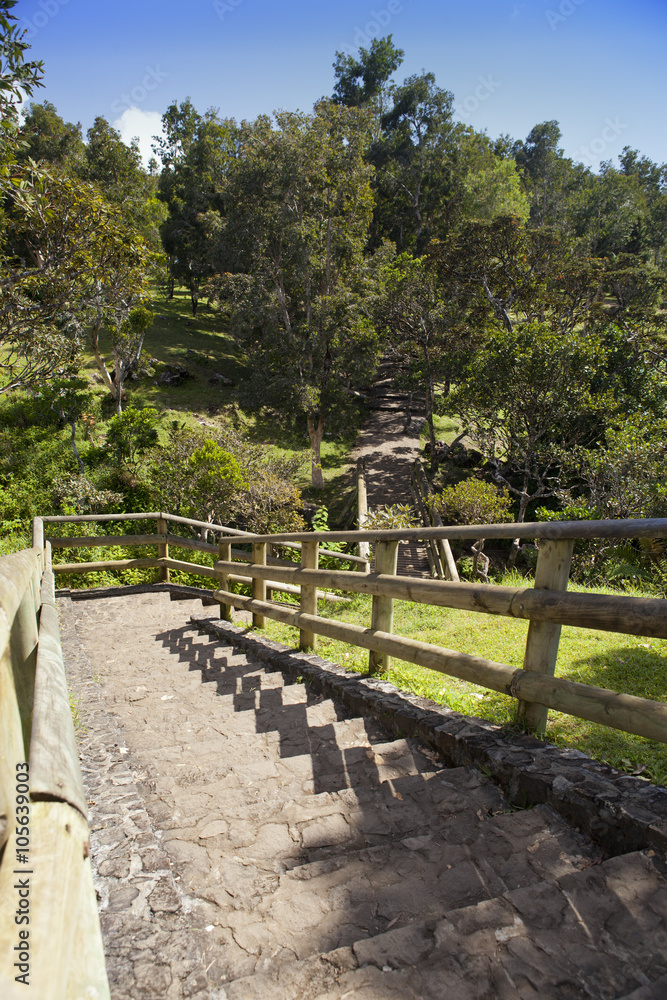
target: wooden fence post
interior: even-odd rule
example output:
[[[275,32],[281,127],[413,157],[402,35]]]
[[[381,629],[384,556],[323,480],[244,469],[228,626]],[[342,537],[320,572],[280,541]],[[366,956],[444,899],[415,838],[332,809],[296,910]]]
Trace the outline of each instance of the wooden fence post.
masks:
[[[357,501],[358,523],[359,530],[363,530],[368,511],[365,459],[360,457],[357,462]],[[361,540],[358,544],[358,555],[362,558],[366,560],[366,565],[358,564],[360,572],[370,572],[370,547],[368,542]]]
[[[267,560],[267,564],[270,557],[272,557],[274,553],[273,545],[271,543],[267,543],[266,554]],[[266,588],[265,595],[265,599],[268,601],[272,600],[273,594],[273,590],[267,583]]]
[[[227,562],[231,561],[231,541],[220,541],[219,546],[219,559]],[[232,609],[230,605],[221,602],[219,605],[220,609],[220,616],[222,620],[232,622]],[[224,591],[229,591],[231,585],[227,573],[219,572],[219,579],[220,589]]]
[[[318,569],[319,541],[314,541],[302,542],[301,559],[301,569]],[[311,615],[317,615],[317,587],[301,585],[300,604],[300,612]],[[317,641],[315,633],[300,629],[300,650],[310,649],[314,651],[316,649]]]
[[[256,565],[266,565],[267,561],[267,543],[252,543],[252,562]],[[262,579],[254,578],[252,582],[252,595],[254,600],[266,601],[266,582]],[[253,627],[260,628],[265,628],[265,619],[264,615],[253,613],[252,620]]]
[[[157,522],[157,533],[166,535],[168,531],[168,523],[163,517],[158,517]],[[158,558],[169,558],[169,546],[166,541],[163,543],[158,543]],[[168,566],[162,566],[160,569],[160,580],[166,582],[170,582],[170,572]]]
[[[391,634],[393,627],[393,598],[374,596],[372,603],[372,614],[371,629]],[[375,573],[395,576],[397,571],[398,541],[381,542],[376,543],[375,556]],[[369,657],[369,672],[374,673],[387,670],[391,661],[389,655],[371,650]]]
[[[540,540],[534,587],[537,590],[548,590],[563,591],[567,590],[574,542],[570,539],[563,540]],[[545,622],[531,621],[528,631],[525,650],[523,670],[554,676],[561,630],[562,626]],[[539,703],[519,701],[517,709],[517,719],[527,728],[542,734],[546,727],[548,709]]]

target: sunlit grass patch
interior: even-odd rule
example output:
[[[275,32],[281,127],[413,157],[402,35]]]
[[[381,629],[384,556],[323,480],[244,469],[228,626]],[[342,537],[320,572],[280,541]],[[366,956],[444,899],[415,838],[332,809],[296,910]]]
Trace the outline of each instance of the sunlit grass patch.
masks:
[[[563,626],[556,675],[582,683],[667,702],[667,641]],[[394,633],[513,666],[522,667],[528,621],[395,601]],[[640,773],[659,783],[667,783],[667,746],[551,710],[545,739],[559,745],[572,747],[623,770]],[[492,721],[500,725],[513,726],[517,701],[509,697],[404,661],[394,660],[384,677],[400,688],[463,713]],[[324,637],[318,637],[318,652],[352,671],[367,672],[368,652]],[[321,605],[319,613],[368,627],[371,619],[371,598],[355,596],[348,606]],[[267,621],[267,634],[294,646],[298,641],[295,629]],[[516,585],[516,578],[505,578],[504,585]]]

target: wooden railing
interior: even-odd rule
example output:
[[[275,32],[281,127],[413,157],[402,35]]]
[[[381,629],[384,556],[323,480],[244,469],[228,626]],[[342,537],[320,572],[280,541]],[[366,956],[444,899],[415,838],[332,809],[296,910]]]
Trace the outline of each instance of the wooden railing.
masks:
[[[0,558],[0,849],[0,996],[5,1000],[33,997],[43,1000],[76,1000],[87,997],[103,1000],[109,996],[96,899],[88,854],[89,835],[87,806],[82,784],[60,644],[50,546],[44,546],[42,521],[34,520],[33,548]]]
[[[421,461],[418,457],[412,465],[410,479],[410,487],[416,509],[425,527],[443,527],[443,522],[434,504],[430,486]],[[451,548],[447,537],[431,538],[426,540],[426,550],[432,577],[459,582],[459,576]]]
[[[228,618],[231,607],[252,612],[254,625],[262,627],[267,617],[300,629],[300,647],[314,649],[319,634],[369,650],[370,671],[386,668],[392,656],[513,696],[518,701],[517,713],[528,729],[543,731],[549,708],[652,739],[667,742],[667,704],[569,681],[554,675],[562,624],[667,639],[667,600],[566,592],[574,539],[601,538],[625,539],[667,536],[667,519],[656,520],[559,522],[341,532],[254,535],[162,513],[149,514],[46,518],[49,523],[141,519],[156,519],[162,530],[149,535],[49,539],[53,545],[158,545],[157,558],[55,565],[54,573],[85,573],[104,568],[159,567],[164,578],[171,568],[216,579],[218,586],[212,593]],[[534,587],[507,587],[395,576],[397,542],[404,539],[477,539],[481,536],[487,539],[533,538],[540,544]],[[530,620],[523,664],[521,669],[393,634],[393,603],[396,599]],[[317,615],[317,599],[326,593],[325,589],[372,595],[370,628],[345,623]],[[318,569],[322,542],[375,543],[376,573]],[[169,546],[187,546],[219,556],[211,568],[169,557]],[[218,545],[173,535],[166,530],[170,521],[218,533]],[[299,610],[267,600],[267,588],[287,590],[301,594]],[[300,546],[301,565],[268,557],[268,546]],[[252,584],[252,597],[233,593],[234,581]],[[252,546],[252,553],[232,548],[233,538]]]

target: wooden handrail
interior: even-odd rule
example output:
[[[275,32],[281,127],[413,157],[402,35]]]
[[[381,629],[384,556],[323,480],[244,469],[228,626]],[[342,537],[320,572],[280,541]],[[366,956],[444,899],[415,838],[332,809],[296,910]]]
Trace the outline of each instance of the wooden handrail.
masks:
[[[180,545],[224,556],[210,567],[164,557],[87,563],[71,563],[54,566],[54,573],[86,573],[94,570],[133,567],[158,567],[162,570],[176,569],[218,580],[218,589],[211,592],[223,607],[250,609],[255,624],[261,627],[266,616],[292,624],[300,630],[302,644],[314,649],[317,635],[333,635],[370,650],[370,669],[386,669],[392,655],[460,676],[451,665],[470,662],[463,655],[441,649],[432,664],[424,662],[422,644],[391,635],[393,600],[398,599],[528,620],[530,625],[523,667],[518,673],[506,665],[491,664],[490,671],[501,669],[493,683],[475,681],[515,696],[527,727],[543,731],[549,707],[667,743],[667,708],[660,703],[581,685],[554,676],[561,625],[667,638],[667,600],[610,595],[567,593],[569,562],[574,538],[667,537],[667,519],[452,526],[348,532],[319,532],[254,535],[160,513],[163,525],[170,520],[219,531],[221,538],[217,545],[179,538],[168,532],[142,536],[91,536],[87,543],[119,544],[122,537],[132,544]],[[511,538],[541,538],[535,587],[507,587],[395,576],[394,564],[396,543],[402,539]],[[376,542],[384,554],[375,573],[322,570],[312,560],[318,542],[363,540]],[[316,600],[327,595],[327,590],[370,594],[374,600],[370,630],[317,617]],[[299,545],[302,549],[301,566],[266,556],[269,544]],[[285,609],[266,599],[267,590],[281,590],[301,595],[301,612]],[[252,583],[253,597],[231,593],[231,583]],[[231,538],[252,546],[252,553],[231,547]],[[507,687],[506,670],[515,678]],[[73,540],[61,539],[63,547]],[[135,519],[152,517],[138,514]]]
[[[305,541],[358,542],[361,537],[370,542],[379,541],[423,540],[430,538],[464,539],[477,540],[481,537],[488,539],[534,538],[539,539],[578,539],[611,538],[625,539],[653,537],[667,537],[667,519],[614,520],[555,522],[533,522],[418,528],[367,530],[363,532],[343,531],[283,533],[272,535],[249,535],[243,540],[251,542],[282,544],[295,541]]]
[[[0,845],[5,844],[0,865],[0,994],[4,1000],[17,1000],[29,994],[48,1000],[67,1000],[86,995],[110,1000],[95,893],[88,854],[89,826],[62,657],[48,542],[44,544],[42,519],[33,522],[33,548],[0,558],[0,813],[7,820],[0,824]],[[29,907],[29,922],[14,921],[23,897]],[[18,968],[18,952],[30,956]],[[30,895],[17,892],[19,879]],[[28,970],[27,978],[16,978]]]

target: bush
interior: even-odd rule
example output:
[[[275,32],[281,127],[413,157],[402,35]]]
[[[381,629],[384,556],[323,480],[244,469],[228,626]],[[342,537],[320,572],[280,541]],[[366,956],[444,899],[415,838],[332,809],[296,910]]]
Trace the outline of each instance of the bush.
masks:
[[[497,488],[491,484],[475,478],[470,478],[444,490],[438,497],[437,505],[443,519],[463,524],[482,524],[503,523],[511,520],[512,502],[510,495],[506,490]]]

